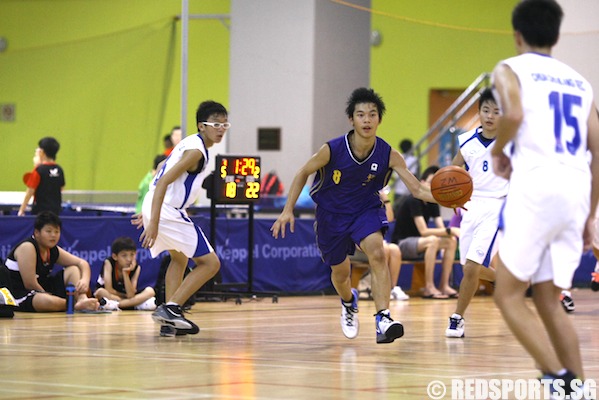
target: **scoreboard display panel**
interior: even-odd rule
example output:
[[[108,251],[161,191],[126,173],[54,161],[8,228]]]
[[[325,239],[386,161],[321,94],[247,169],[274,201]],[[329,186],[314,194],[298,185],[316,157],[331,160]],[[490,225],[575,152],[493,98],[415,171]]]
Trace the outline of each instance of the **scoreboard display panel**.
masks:
[[[260,176],[261,171],[260,164],[260,157],[248,156],[216,155],[216,161],[214,194],[217,202],[228,203],[249,203],[257,201],[259,199],[261,184]]]

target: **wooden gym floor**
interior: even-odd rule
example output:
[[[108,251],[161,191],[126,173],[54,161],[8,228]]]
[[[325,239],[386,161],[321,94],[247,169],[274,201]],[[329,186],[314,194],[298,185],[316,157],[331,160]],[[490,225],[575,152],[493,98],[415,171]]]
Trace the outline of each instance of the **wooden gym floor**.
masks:
[[[275,304],[268,298],[246,299],[239,306],[232,300],[214,303],[200,302],[195,305],[187,316],[201,326],[200,335],[172,338],[161,338],[149,312],[133,311],[68,316],[62,313],[42,314],[17,313],[14,319],[0,319],[0,399],[11,399],[301,399],[319,400],[336,399],[427,399],[426,386],[435,379],[450,384],[452,378],[480,378],[533,379],[538,376],[533,362],[507,330],[490,296],[476,296],[467,314],[466,339],[445,339],[444,334],[448,317],[453,311],[456,300],[430,300],[414,298],[406,302],[391,301],[391,315],[405,325],[406,335],[392,344],[375,344],[373,301],[360,301],[361,332],[357,339],[349,340],[342,335],[339,324],[340,306],[337,296],[312,296],[308,297],[280,297]],[[585,288],[572,292],[577,309],[571,316],[578,329],[587,378],[599,379],[599,294]]]

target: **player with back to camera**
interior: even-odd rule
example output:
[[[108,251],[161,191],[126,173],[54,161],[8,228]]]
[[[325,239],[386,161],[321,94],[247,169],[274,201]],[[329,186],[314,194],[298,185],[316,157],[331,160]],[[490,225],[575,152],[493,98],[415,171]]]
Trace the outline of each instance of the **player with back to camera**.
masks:
[[[294,232],[294,208],[299,195],[309,176],[316,173],[311,190],[311,195],[316,204],[315,219],[315,228],[318,246],[325,263],[331,266],[331,280],[341,299],[341,324],[344,335],[351,339],[357,337],[359,329],[358,314],[358,290],[352,289],[350,277],[351,268],[348,256],[354,253],[356,244],[363,250],[369,260],[372,276],[372,293],[377,312],[375,316],[376,338],[377,343],[390,343],[404,334],[403,326],[391,318],[389,308],[391,284],[383,243],[383,236],[388,227],[384,205],[379,196],[379,191],[386,185],[392,169],[396,171],[414,195],[427,201],[434,201],[428,187],[419,182],[409,170],[401,154],[376,135],[386,107],[380,96],[371,89],[359,88],[352,93],[347,102],[346,114],[353,129],[347,133],[326,143],[297,171],[291,185],[286,203],[281,213],[270,229],[276,239],[280,234],[284,239],[288,223],[290,232]]]
[[[460,210],[461,214],[459,247],[460,261],[463,266],[463,277],[460,284],[459,295],[455,311],[449,319],[449,325],[444,334],[448,337],[459,338],[464,337],[465,321],[463,316],[478,288],[479,278],[491,282],[495,281],[495,271],[490,265],[497,248],[496,243],[500,210],[507,194],[509,183],[505,178],[495,175],[492,169],[491,149],[497,133],[497,122],[499,115],[499,110],[490,88],[482,90],[478,103],[480,126],[458,136],[459,148],[451,164],[458,166],[465,166],[472,179],[474,189],[470,201]]]
[[[492,74],[494,94],[502,113],[498,121],[497,136],[492,152],[494,172],[510,180],[509,190],[500,219],[504,233],[498,251],[496,275],[495,301],[511,331],[533,358],[546,379],[561,379],[567,389],[575,377],[585,379],[577,333],[570,319],[564,311],[559,300],[560,290],[569,288],[584,247],[590,246],[594,215],[599,197],[599,119],[595,110],[592,87],[586,79],[567,65],[551,57],[552,48],[557,43],[563,11],[555,0],[524,0],[516,5],[511,16],[517,56],[499,62]],[[524,300],[529,280],[532,286],[532,296],[540,321]],[[506,156],[503,149],[511,140],[515,145],[510,157]],[[591,157],[589,169],[587,149]]]
[[[228,121],[228,112],[224,106],[214,101],[205,101],[200,104],[196,113],[198,133],[187,137],[177,144],[170,155],[161,165],[144,200],[141,215],[137,214],[133,217],[132,224],[145,228],[140,238],[143,247],[148,248],[154,258],[164,251],[168,251],[171,258],[165,277],[165,297],[167,302],[159,306],[152,315],[153,319],[161,325],[160,336],[173,336],[177,334],[197,334],[199,330],[198,326],[183,316],[182,305],[210,279],[215,276],[220,267],[220,262],[213,248],[200,227],[194,224],[187,214],[187,208],[195,203],[200,193],[209,157],[208,149],[215,143],[220,143],[231,125]],[[190,258],[195,264],[194,269],[183,278]]]
[[[24,216],[28,204],[31,198],[34,198],[31,210],[31,214],[35,215],[43,211],[50,211],[59,216],[62,209],[62,190],[65,184],[64,172],[59,164],[56,163],[57,154],[60,148],[59,142],[53,137],[45,137],[39,140],[34,159],[34,169],[28,176],[26,181],[27,189],[22,203],[17,214],[19,216]]]

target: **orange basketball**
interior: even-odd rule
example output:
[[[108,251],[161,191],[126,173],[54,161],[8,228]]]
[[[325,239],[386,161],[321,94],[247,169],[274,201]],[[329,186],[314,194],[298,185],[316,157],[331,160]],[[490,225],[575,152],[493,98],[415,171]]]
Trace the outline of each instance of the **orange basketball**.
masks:
[[[473,191],[473,185],[471,177],[467,171],[460,167],[451,165],[439,169],[432,178],[431,185],[431,189],[432,195],[439,204],[445,207],[452,208],[457,208],[462,207],[468,201],[469,201]]]

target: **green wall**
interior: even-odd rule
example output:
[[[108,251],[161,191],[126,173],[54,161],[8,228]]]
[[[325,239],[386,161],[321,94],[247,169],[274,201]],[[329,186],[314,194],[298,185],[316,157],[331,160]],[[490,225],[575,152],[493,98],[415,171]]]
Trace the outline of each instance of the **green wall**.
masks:
[[[383,96],[387,107],[387,112],[378,134],[395,147],[402,138],[412,138],[415,143],[428,129],[428,105],[430,89],[465,89],[483,72],[490,72],[500,59],[515,55],[511,29],[511,11],[517,1],[466,0],[450,1],[428,0],[373,0],[372,29],[382,33],[382,44],[371,51],[371,86]],[[489,33],[484,30],[499,31]]]
[[[0,0],[0,35],[8,39],[9,49],[0,55],[0,103],[15,103],[16,122],[0,122],[0,147],[4,153],[0,160],[0,190],[21,191],[25,189],[20,177],[32,168],[31,160],[39,138],[49,135],[57,137],[62,146],[57,159],[65,170],[68,190],[136,190],[138,182],[151,166],[154,155],[162,151],[162,137],[180,120],[180,23],[173,20],[180,11],[180,0]],[[428,129],[428,95],[431,88],[465,88],[481,73],[492,69],[498,60],[514,54],[510,26],[510,12],[516,1],[466,0],[454,1],[424,0],[373,0],[372,28],[383,33],[382,45],[371,49],[371,86],[383,95],[389,109],[379,133],[393,145],[406,136],[417,140]],[[220,20],[191,20],[190,24],[188,132],[195,129],[195,109],[201,100],[211,98],[228,105],[229,83],[229,30]],[[229,14],[230,0],[190,0],[190,14]],[[490,33],[484,29],[499,30]]]
[[[0,122],[0,147],[5,155],[0,158],[0,190],[25,190],[21,176],[32,168],[32,157],[38,141],[43,136],[55,136],[62,145],[56,160],[64,167],[67,182],[65,190],[136,190],[139,181],[151,167],[154,156],[163,151],[162,138],[175,125],[180,125],[180,23],[173,18],[180,13],[181,1],[172,0],[1,0],[0,5],[0,34],[9,40],[8,50],[0,55],[0,103],[14,103],[16,107],[16,122]],[[189,63],[188,132],[195,132],[195,109],[201,100],[211,98],[227,105],[229,89],[229,30],[218,20],[191,20],[189,26]],[[189,14],[229,14],[229,1],[208,0],[190,0]]]

